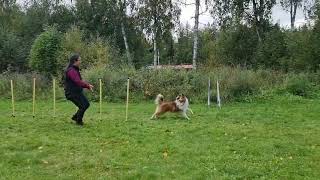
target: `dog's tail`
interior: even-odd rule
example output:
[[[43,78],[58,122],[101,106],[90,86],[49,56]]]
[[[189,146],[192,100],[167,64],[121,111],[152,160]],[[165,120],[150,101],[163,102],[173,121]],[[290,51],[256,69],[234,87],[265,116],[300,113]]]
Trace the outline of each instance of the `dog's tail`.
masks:
[[[155,104],[158,105],[160,105],[164,100],[164,96],[160,94],[158,94],[155,100]]]

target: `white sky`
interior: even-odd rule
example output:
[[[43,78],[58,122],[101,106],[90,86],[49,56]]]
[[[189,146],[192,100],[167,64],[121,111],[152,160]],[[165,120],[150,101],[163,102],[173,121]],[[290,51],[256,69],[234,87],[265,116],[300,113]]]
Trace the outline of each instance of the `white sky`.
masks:
[[[278,5],[273,8],[272,13],[272,19],[273,23],[275,23],[279,22],[282,27],[290,27],[290,13],[283,10],[281,6],[279,5]],[[180,19],[181,23],[185,24],[187,23],[193,27],[194,25],[194,15],[195,8],[193,4],[188,6],[184,6],[183,5]],[[209,23],[211,24],[213,20],[209,13],[208,13],[201,15],[199,18],[200,27],[202,27],[205,25]],[[301,8],[297,10],[296,20],[295,24],[296,26],[300,26],[306,23],[304,15],[302,10]],[[195,1],[193,0],[186,0],[187,3],[191,3]]]

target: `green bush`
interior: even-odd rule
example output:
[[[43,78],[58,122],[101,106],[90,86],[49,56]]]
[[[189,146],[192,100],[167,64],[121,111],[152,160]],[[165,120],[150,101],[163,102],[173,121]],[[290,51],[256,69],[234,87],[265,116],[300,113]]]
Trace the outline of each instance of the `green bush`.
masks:
[[[58,65],[57,59],[58,53],[61,48],[61,36],[59,32],[53,27],[49,27],[46,31],[39,35],[32,46],[30,53],[29,62],[30,67],[34,70],[49,77],[51,75],[57,75]]]
[[[217,78],[220,82],[220,92],[222,99],[229,101],[236,100],[241,100],[241,98],[251,95],[256,94],[261,88],[265,88],[268,86],[264,86],[269,83],[267,82],[266,81],[266,75],[262,73],[260,72],[262,71],[255,71],[239,68],[230,68],[224,67],[217,70],[214,75],[211,75],[212,79],[217,80]],[[269,71],[267,77],[271,76]],[[214,95],[216,95],[216,91],[214,88]],[[212,85],[216,88],[215,84]]]
[[[185,70],[178,71],[170,69],[165,69],[163,70],[155,70],[157,71],[149,70],[140,70],[137,78],[140,83],[141,81],[141,87],[143,88],[143,92],[145,99],[153,99],[156,95],[160,93],[166,96],[166,98],[171,99],[176,98],[177,94],[182,93],[188,96],[194,100],[198,100],[198,97],[200,97],[199,93],[205,90],[204,81],[203,77],[198,72],[184,71]]]
[[[227,31],[220,32],[218,38],[215,51],[216,57],[219,61],[219,63],[226,65],[238,65],[251,67],[252,66],[256,66],[255,59],[255,54],[257,49],[258,43],[258,39],[256,33],[254,29],[243,25],[239,25],[238,27],[234,27]]]
[[[245,96],[254,94],[259,88],[259,81],[257,81],[256,77],[252,76],[251,74],[245,73],[241,73],[240,76],[233,76],[233,77],[229,79],[229,95],[232,97],[238,98],[242,96]]]
[[[8,31],[3,28],[0,27],[0,72],[6,71],[8,69],[13,68],[17,69],[23,67],[25,62],[23,52],[23,47],[21,47],[21,39],[18,37],[13,33]]]
[[[12,73],[10,74],[0,74],[0,94],[2,98],[9,99],[11,98],[11,91],[10,80],[13,80],[14,88],[15,99],[18,100],[32,100],[33,82],[33,78],[36,78],[36,98],[43,99],[48,99],[52,98],[53,95],[52,90],[52,79],[42,75],[36,74],[29,74],[31,73],[23,74]],[[63,89],[57,85],[56,88],[56,95],[57,99],[60,99],[64,97]]]
[[[154,70],[142,69],[137,71],[131,68],[115,69],[106,69],[102,67],[97,68],[84,71],[84,77],[98,88],[98,79],[101,78],[104,84],[103,90],[106,98],[110,101],[115,101],[124,100],[126,96],[126,86],[127,78],[130,77],[130,91],[132,95],[131,97],[136,100],[153,100],[158,93],[164,94],[166,99],[174,99],[176,95],[181,93],[185,94],[190,98],[191,102],[205,102],[207,98],[208,78],[211,77],[212,96],[212,100],[215,100],[216,94],[216,80],[220,80],[220,90],[221,96],[224,101],[243,100],[244,97],[259,93],[261,89],[267,89],[281,83],[280,75],[271,71],[262,70],[256,71],[247,70],[239,68],[230,68],[224,67],[216,69],[213,71],[187,71],[181,70],[179,71],[170,69]],[[92,98],[98,100],[98,91],[93,94]]]
[[[256,62],[259,67],[274,69],[287,69],[287,68],[283,62],[284,61],[286,60],[287,56],[287,52],[285,40],[285,33],[281,31],[279,27],[275,26],[276,27],[273,27],[271,31],[266,33],[265,36],[264,41],[258,44],[258,48],[255,57],[257,62]]]
[[[86,45],[83,40],[83,32],[78,29],[74,27],[73,27],[63,35],[61,43],[61,50],[59,51],[57,60],[58,62],[58,67],[60,71],[63,71],[67,66],[69,62],[70,55],[73,53],[81,53],[85,51]],[[83,64],[85,65],[86,61],[85,60]]]
[[[271,97],[269,92],[286,93],[306,97],[310,97],[315,91],[314,85],[319,79],[319,75],[314,73],[309,75],[301,74],[283,74],[279,72],[266,70],[258,70],[256,71],[239,68],[222,67],[205,71],[200,69],[196,71],[173,70],[171,69],[151,70],[145,69],[136,70],[131,67],[114,68],[104,65],[100,65],[93,68],[83,70],[82,75],[84,80],[93,84],[95,87],[93,92],[86,91],[90,100],[99,101],[99,79],[102,78],[102,83],[103,99],[109,102],[124,102],[126,98],[126,89],[128,76],[130,79],[130,102],[150,101],[154,99],[156,95],[160,93],[164,95],[166,100],[173,100],[178,94],[182,93],[188,96],[191,103],[203,103],[207,101],[208,80],[209,76],[211,80],[212,97],[213,103],[216,99],[217,92],[216,89],[216,81],[219,80],[220,84],[220,94],[223,102],[238,101],[246,101],[255,97],[263,96],[263,99]],[[16,99],[32,99],[32,77],[36,76],[37,80],[37,98],[52,98],[52,79],[36,74],[2,74],[0,77],[0,96],[6,98],[10,98],[10,79],[15,80]],[[63,87],[57,87],[57,99],[64,99]]]
[[[104,99],[105,99],[110,102],[116,102],[122,100],[124,100],[126,96],[126,85],[128,76],[125,74],[118,71],[114,71],[110,69],[108,69],[104,66],[94,68],[85,70],[83,73],[83,78],[95,86],[94,87],[95,91],[92,93],[88,93],[88,95],[92,98],[96,100],[98,100],[99,96],[99,80],[101,77],[103,84],[103,91]]]
[[[305,74],[291,74],[293,75],[289,75],[285,83],[285,90],[290,93],[294,95],[306,97],[308,97],[312,95],[313,88],[312,84],[309,79],[309,77]]]
[[[113,48],[106,42],[102,39],[98,37],[96,38],[92,38],[88,43],[84,39],[84,32],[80,30],[76,27],[73,27],[63,35],[62,42],[62,46],[61,50],[58,55],[58,61],[59,71],[63,70],[67,65],[69,61],[70,56],[74,53],[79,53],[82,59],[81,68],[84,69],[88,69],[103,65],[110,65],[113,61],[117,61],[118,59],[117,51]]]
[[[302,72],[311,69],[311,62],[313,58],[311,57],[313,47],[312,43],[310,41],[312,38],[312,33],[307,27],[303,27],[300,31],[288,32],[286,35],[286,40],[288,52],[288,60],[283,65],[288,67],[288,71],[298,72]]]

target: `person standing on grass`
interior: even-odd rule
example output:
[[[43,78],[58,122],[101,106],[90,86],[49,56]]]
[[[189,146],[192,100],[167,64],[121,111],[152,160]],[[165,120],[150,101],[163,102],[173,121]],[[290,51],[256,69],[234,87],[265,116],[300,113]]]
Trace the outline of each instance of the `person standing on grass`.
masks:
[[[73,54],[69,60],[69,64],[65,72],[64,85],[65,94],[66,98],[72,102],[79,108],[77,112],[75,113],[71,119],[75,121],[77,125],[83,125],[83,117],[85,112],[89,107],[90,106],[89,102],[83,93],[83,88],[89,89],[89,90],[93,91],[93,86],[90,84],[82,80],[80,72],[80,68],[81,58],[78,54]]]

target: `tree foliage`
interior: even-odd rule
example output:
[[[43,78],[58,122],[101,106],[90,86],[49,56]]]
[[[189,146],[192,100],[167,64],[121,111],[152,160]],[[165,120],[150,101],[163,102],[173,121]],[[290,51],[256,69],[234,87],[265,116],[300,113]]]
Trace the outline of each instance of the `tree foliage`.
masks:
[[[58,66],[57,59],[57,53],[58,55],[60,48],[61,50],[61,36],[59,32],[57,31],[55,27],[49,27],[46,31],[39,35],[32,46],[29,59],[29,64],[32,70],[34,70],[44,74],[48,76],[53,75],[57,75]]]
[[[17,1],[11,0],[0,1],[0,72],[9,71],[26,71],[35,70],[48,75],[54,75],[65,66],[68,58],[72,52],[79,52],[84,59],[83,68],[89,68],[101,64],[113,66],[121,66],[125,64],[131,64],[136,68],[146,67],[159,58],[160,64],[191,64],[194,44],[193,40],[194,34],[192,27],[178,23],[182,7],[181,1],[163,0],[89,0],[66,1],[32,0]],[[205,26],[201,25],[198,33],[198,46],[197,65],[209,66],[242,66],[248,68],[267,68],[288,71],[319,71],[320,47],[320,20],[319,1],[289,0],[276,1],[272,0],[213,0],[201,5],[200,10],[208,8],[211,15],[212,24]],[[273,6],[282,4],[287,11],[289,20],[292,6],[293,10],[291,18],[293,18],[295,4],[298,9],[303,6],[310,22],[302,27],[297,27],[293,30],[284,29],[279,25],[273,23],[271,14]],[[47,29],[45,27],[55,27]]]

